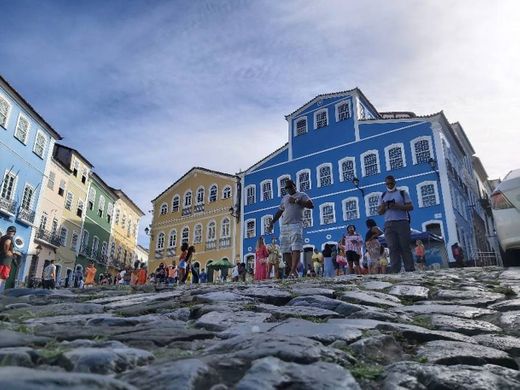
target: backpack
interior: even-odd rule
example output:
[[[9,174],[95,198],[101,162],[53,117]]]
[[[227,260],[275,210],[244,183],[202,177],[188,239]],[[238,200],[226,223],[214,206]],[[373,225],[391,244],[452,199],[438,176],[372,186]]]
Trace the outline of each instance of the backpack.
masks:
[[[405,203],[405,190],[399,190],[399,194],[400,192],[402,199],[404,205]],[[408,219],[408,222],[411,223],[411,217],[409,211],[406,211]],[[385,195],[386,195],[387,191],[384,191],[381,196],[382,201]]]

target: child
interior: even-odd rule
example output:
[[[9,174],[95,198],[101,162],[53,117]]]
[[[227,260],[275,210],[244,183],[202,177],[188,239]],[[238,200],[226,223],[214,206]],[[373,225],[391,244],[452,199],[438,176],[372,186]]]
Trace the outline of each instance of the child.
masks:
[[[415,253],[416,257],[416,262],[418,267],[420,271],[424,271],[426,263],[425,254],[425,248],[421,240],[417,240],[416,243]]]
[[[379,264],[381,269],[381,273],[384,274],[386,274],[386,269],[388,265],[389,249],[381,245],[380,247],[380,251]]]
[[[183,243],[181,247],[181,253],[179,257],[178,277],[179,283],[180,284],[184,283],[185,278],[186,274],[187,264],[186,260],[187,256],[188,249],[188,245],[187,243]]]

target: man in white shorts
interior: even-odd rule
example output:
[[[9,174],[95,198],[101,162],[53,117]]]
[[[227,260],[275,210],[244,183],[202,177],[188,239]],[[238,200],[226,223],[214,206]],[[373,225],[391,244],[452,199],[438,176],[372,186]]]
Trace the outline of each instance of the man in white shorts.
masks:
[[[313,203],[307,194],[302,192],[297,192],[295,183],[291,180],[286,180],[285,187],[287,193],[282,199],[279,210],[277,211],[267,229],[271,231],[274,224],[282,217],[280,237],[280,249],[283,254],[284,262],[291,265],[291,269],[289,277],[298,277],[297,268],[300,258],[300,254],[303,249],[303,212],[305,208],[314,209]]]

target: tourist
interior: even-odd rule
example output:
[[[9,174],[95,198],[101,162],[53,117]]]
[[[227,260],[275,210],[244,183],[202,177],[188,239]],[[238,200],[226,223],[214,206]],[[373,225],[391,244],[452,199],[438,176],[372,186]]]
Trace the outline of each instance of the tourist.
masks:
[[[200,274],[199,277],[200,283],[207,283],[208,279],[207,272],[206,274],[205,269],[202,269]]]
[[[137,285],[145,285],[147,281],[147,271],[145,263],[141,263],[137,274]]]
[[[365,237],[365,245],[367,256],[368,267],[369,273],[374,274],[378,273],[379,264],[380,258],[380,251],[381,245],[378,239],[383,233],[376,223],[373,219],[367,219],[366,224],[368,230]]]
[[[54,264],[55,260],[54,259],[49,262],[49,264],[44,268],[43,273],[43,288],[46,289],[55,289],[56,273],[56,267]]]
[[[186,252],[185,261],[186,265],[183,280],[182,278],[182,283],[186,283],[188,280],[191,284],[192,278],[192,261],[193,255],[195,252],[195,247],[193,246],[189,246]]]
[[[174,262],[173,260],[171,265],[167,267],[167,282],[169,286],[170,287],[172,287],[175,283],[176,285],[177,275],[178,269],[177,268],[175,260]]]
[[[380,248],[379,267],[380,265],[381,274],[386,274],[386,271],[389,264],[389,249],[381,244]]]
[[[289,277],[297,277],[297,268],[300,261],[300,254],[303,249],[303,212],[305,208],[312,209],[314,208],[313,202],[305,192],[297,192],[295,183],[291,180],[285,181],[285,189],[287,193],[282,199],[279,209],[267,226],[268,231],[272,231],[274,225],[283,215],[280,234],[281,251],[283,255],[285,263],[290,264],[291,266]]]
[[[326,277],[330,278],[335,276],[335,268],[332,259],[332,248],[330,244],[325,244],[322,254],[324,259],[324,272],[323,276]]]
[[[186,274],[187,264],[186,259],[188,252],[188,245],[186,242],[181,244],[181,253],[179,256],[178,278],[178,280],[180,284],[184,283],[185,278]]]
[[[95,277],[97,270],[95,267],[93,262],[89,262],[89,263],[85,271],[85,278],[84,287],[86,288],[92,288],[95,282]]]
[[[69,288],[71,284],[72,278],[73,273],[71,269],[67,269],[66,274],[65,282],[64,286],[65,288]]]
[[[269,243],[268,250],[269,254],[268,259],[268,266],[267,277],[270,278],[273,272],[276,279],[280,279],[280,273],[279,269],[281,256],[280,247],[276,244],[276,239],[273,235],[272,240],[270,245]]]
[[[333,244],[335,245],[330,244],[331,255],[334,272],[336,276],[339,276],[340,272],[340,267],[338,263],[337,262],[337,253],[338,255],[337,245]]]
[[[260,236],[257,241],[255,256],[256,254],[255,267],[255,280],[258,281],[267,279],[268,265],[269,252],[265,244],[262,236]]]
[[[345,255],[345,245],[343,241],[343,237],[338,243],[338,247],[339,247],[338,251],[336,255],[336,259],[335,261],[337,265],[337,270],[336,275],[343,274],[345,274],[345,268],[348,264],[347,259]]]
[[[126,269],[122,268],[118,274],[117,281],[118,285],[124,285],[125,283],[125,277],[127,272]]]
[[[232,270],[231,276],[232,278],[232,282],[238,282],[239,280],[239,263],[236,263]]]
[[[413,205],[410,197],[407,191],[397,189],[395,178],[390,175],[385,178],[386,190],[382,194],[379,200],[378,214],[384,215],[385,224],[384,229],[385,239],[390,251],[391,269],[392,273],[398,273],[401,269],[403,263],[406,272],[411,272],[415,270],[413,258],[410,246],[411,235],[410,226],[410,216],[409,212],[413,210]]]
[[[99,284],[102,285],[110,285],[109,280],[107,276],[103,274],[100,274],[99,279]]]
[[[74,288],[83,288],[83,273],[81,265],[77,265],[75,270],[74,277]]]
[[[455,260],[455,267],[460,268],[464,267],[464,253],[462,247],[459,246],[458,242],[456,242],[456,243],[452,245],[452,254]]]
[[[240,262],[238,265],[239,277],[239,281],[244,282],[246,282],[247,271],[246,267],[244,263]]]
[[[361,275],[360,261],[362,254],[362,250],[363,240],[361,236],[356,232],[355,226],[351,224],[347,226],[347,232],[344,236],[341,242],[340,246],[345,252],[346,258],[348,263],[349,273],[352,274],[356,273],[357,275]]]
[[[11,270],[11,266],[14,262],[16,266],[18,259],[17,253],[14,249],[14,242],[13,238],[16,233],[16,226],[9,226],[5,235],[0,238],[0,292],[4,291],[6,282],[10,275]]]
[[[421,272],[425,270],[426,262],[425,251],[425,247],[422,241],[420,240],[416,240],[416,247],[415,249],[416,261],[418,268]]]
[[[167,275],[167,271],[165,267],[164,263],[161,262],[158,267],[155,271],[155,282],[159,284],[164,284],[166,281]]]
[[[323,276],[323,256],[316,247],[315,249],[314,247],[312,258],[311,257],[316,276]]]

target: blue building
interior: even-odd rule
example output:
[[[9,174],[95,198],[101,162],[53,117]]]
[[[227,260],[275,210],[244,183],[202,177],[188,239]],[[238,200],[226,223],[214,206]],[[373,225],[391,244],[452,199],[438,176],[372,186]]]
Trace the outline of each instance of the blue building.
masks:
[[[7,227],[13,224],[18,229],[15,238],[16,248],[22,255],[21,263],[17,269],[13,269],[8,285],[13,283],[15,278],[21,282],[24,278],[25,264],[34,254],[27,251],[33,237],[34,223],[42,187],[42,183],[55,141],[61,139],[60,135],[35,111],[23,97],[0,76],[0,227],[0,234],[5,234]]]
[[[474,182],[471,165],[473,150],[461,141],[463,131],[459,124],[451,125],[442,112],[427,116],[418,116],[410,112],[378,112],[358,88],[343,92],[319,95],[286,117],[288,124],[288,143],[246,170],[241,176],[242,184],[241,213],[243,217],[242,240],[242,257],[250,262],[254,261],[255,243],[278,208],[284,192],[284,182],[290,178],[296,183],[298,190],[306,192],[314,200],[314,210],[305,210],[304,233],[305,247],[309,253],[314,248],[322,249],[325,243],[338,243],[348,224],[354,224],[363,236],[366,230],[365,224],[366,218],[374,218],[381,227],[384,223],[382,217],[377,214],[378,199],[385,189],[384,178],[388,175],[396,176],[398,187],[408,190],[414,204],[411,220],[412,229],[428,231],[443,237],[447,247],[457,242],[462,246],[467,254],[473,253],[475,246],[470,208],[475,204],[470,181]],[[275,226],[274,235],[279,236],[279,226]],[[455,261],[448,249],[450,261]],[[440,260],[433,257],[430,262]]]

